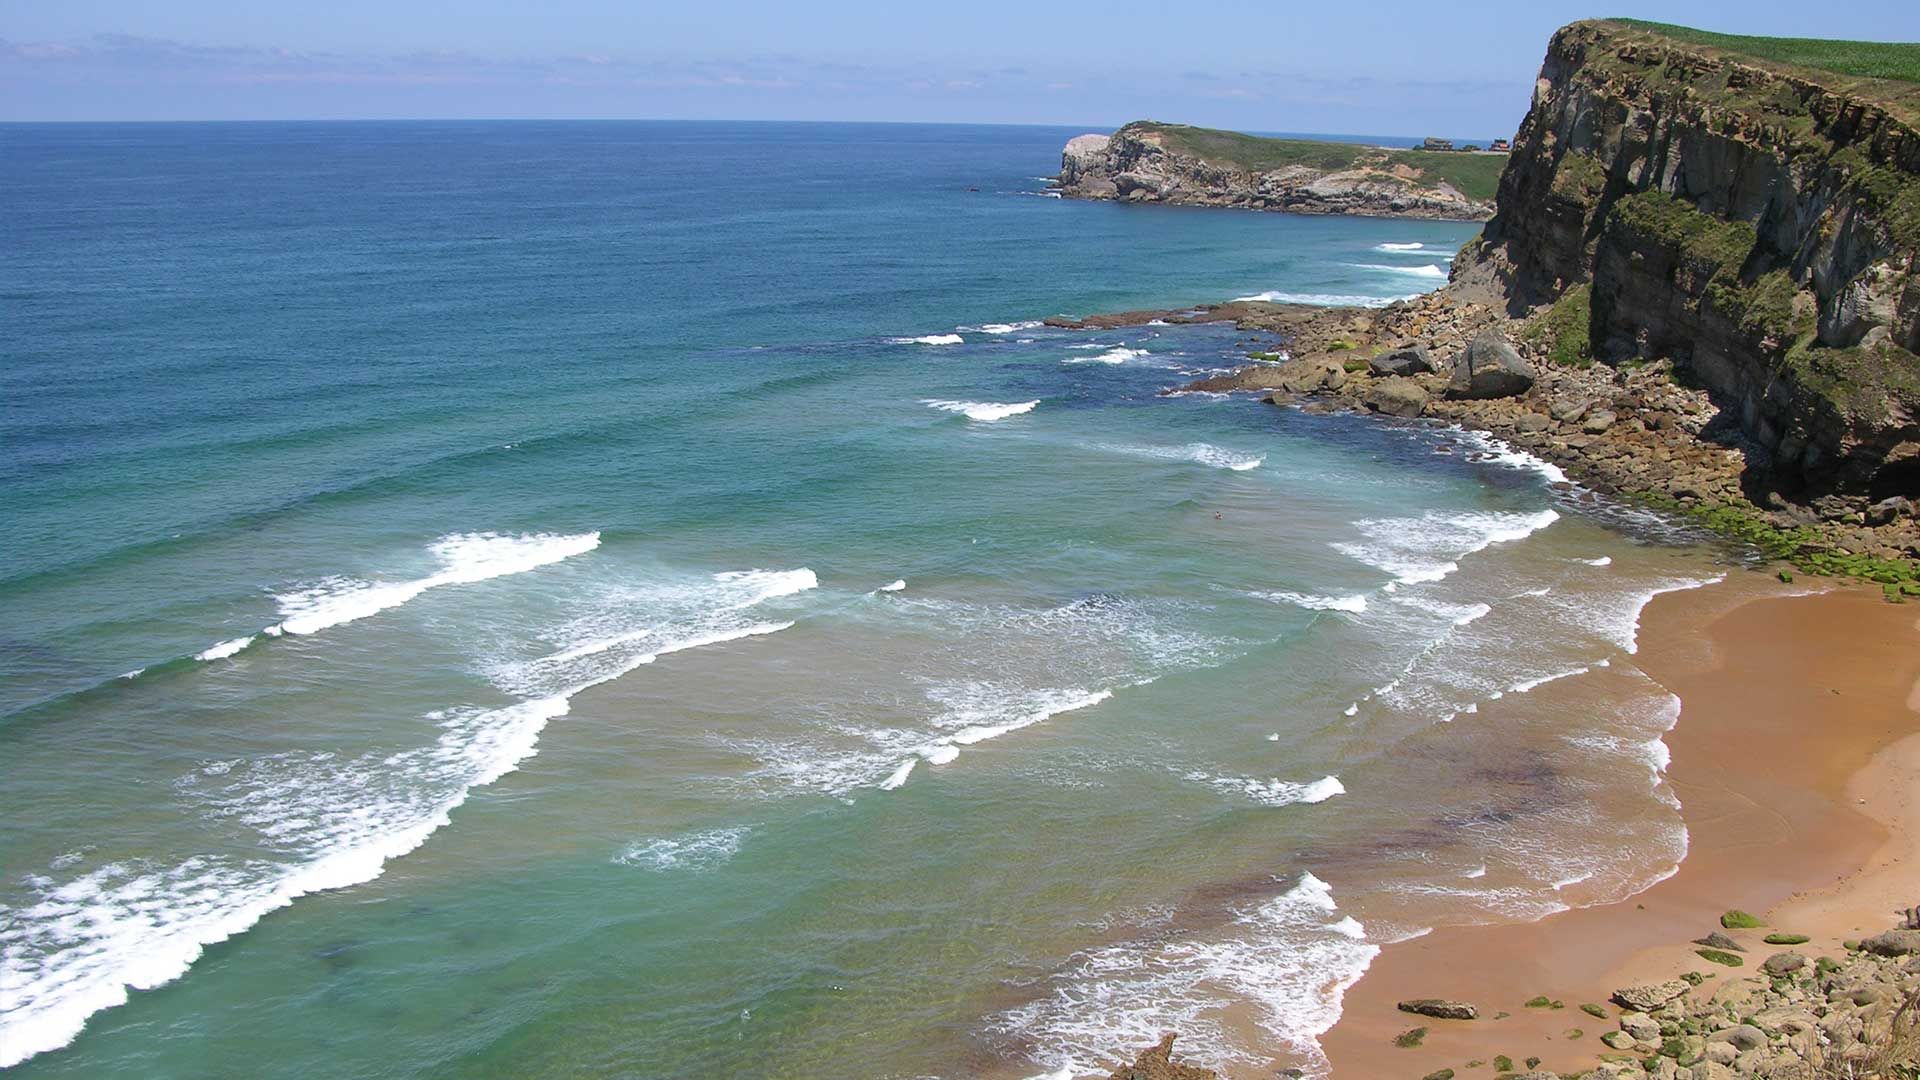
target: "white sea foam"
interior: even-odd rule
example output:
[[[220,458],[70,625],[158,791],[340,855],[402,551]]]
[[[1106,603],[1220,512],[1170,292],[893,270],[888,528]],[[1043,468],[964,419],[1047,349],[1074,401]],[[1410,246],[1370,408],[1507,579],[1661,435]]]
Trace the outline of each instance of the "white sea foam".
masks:
[[[1570,482],[1562,469],[1557,465],[1519,449],[1487,433],[1449,425],[1448,432],[1473,449],[1475,460],[1490,461],[1514,468],[1536,473],[1552,485]]]
[[[1323,596],[1284,591],[1256,591],[1249,594],[1259,598],[1293,605],[1313,610],[1338,611],[1357,614],[1366,612],[1368,605],[1367,597],[1361,593],[1343,596]]]
[[[1666,593],[1689,590],[1719,583],[1725,579],[1725,574],[1704,578],[1670,579],[1634,594],[1631,602],[1623,606],[1584,613],[1588,618],[1598,618],[1599,624],[1594,628],[1611,642],[1629,654],[1637,654],[1640,619],[1647,605],[1655,598]]]
[[[914,337],[897,337],[887,339],[890,344],[904,345],[915,344],[929,346],[948,346],[964,344],[964,338],[958,334],[948,333],[925,335]]]
[[[674,837],[653,838],[633,844],[614,857],[614,861],[621,864],[658,872],[681,870],[699,871],[713,868],[733,858],[752,827],[743,825],[703,830]]]
[[[1612,560],[1610,556],[1601,556],[1594,558],[1580,558],[1573,560],[1590,566],[1599,567],[1611,566]]]
[[[1397,252],[1418,251],[1424,249],[1425,245],[1419,242],[1410,242],[1406,243],[1383,243],[1375,246],[1374,250],[1385,252]]]
[[[963,414],[970,420],[982,422],[993,422],[1029,412],[1040,403],[1038,399],[1021,403],[1000,403],[925,399],[922,403],[936,409]]]
[[[1358,294],[1299,293],[1280,291],[1269,291],[1235,298],[1235,302],[1265,302],[1314,306],[1353,306],[1375,308],[1384,307],[1399,301],[1415,299],[1423,294],[1417,293],[1386,297]]]
[[[1270,1068],[1272,1047],[1245,1043],[1231,1015],[1249,1004],[1268,1040],[1305,1058],[1313,1074],[1324,1074],[1328,1066],[1317,1039],[1339,1019],[1344,991],[1360,978],[1379,951],[1358,922],[1339,914],[1327,884],[1305,873],[1296,886],[1269,900],[1236,909],[1229,924],[1215,931],[1154,931],[1139,939],[1086,951],[1050,980],[1040,998],[1001,1015],[995,1026],[1032,1041],[1034,1064],[1073,1075],[1104,1074],[1124,1047],[1152,1044],[1166,1031],[1180,1031],[1183,1058],[1214,1067]]]
[[[523,573],[594,550],[600,543],[599,531],[580,534],[531,534],[509,535],[490,533],[453,534],[437,541],[428,548],[443,566],[439,572],[419,578],[395,582],[382,582],[334,577],[275,597],[284,620],[262,631],[270,636],[310,634],[365,618],[408,602],[431,589]]]
[[[0,1068],[70,1042],[94,1012],[125,1003],[129,991],[161,986],[183,975],[207,946],[243,932],[265,915],[307,894],[361,884],[381,875],[388,861],[412,851],[445,824],[472,791],[497,781],[533,755],[547,722],[568,712],[571,696],[668,654],[787,629],[792,622],[750,622],[741,617],[750,597],[770,598],[813,587],[812,571],[740,571],[714,576],[712,590],[724,598],[716,612],[659,631],[641,656],[623,650],[588,664],[597,654],[581,653],[569,664],[534,665],[547,677],[529,680],[526,699],[498,707],[466,707],[427,714],[438,735],[427,745],[346,757],[329,752],[285,753],[213,763],[178,780],[181,796],[206,807],[209,817],[254,834],[257,857],[195,855],[175,863],[108,864],[61,882],[41,876],[38,901],[7,912],[0,934]],[[477,581],[535,561],[533,554],[508,548],[452,565],[448,573]],[[448,554],[472,553],[470,546],[454,545]],[[557,558],[549,547],[537,561]]]
[[[1028,320],[1012,323],[992,323],[983,325],[977,328],[978,332],[994,335],[1002,335],[1039,328],[1044,325],[1042,321],[1036,320]],[[977,329],[970,327],[960,327],[963,331]]]
[[[903,579],[897,579],[887,584],[879,587],[877,591],[884,592],[898,592],[906,589],[908,583]]]
[[[12,911],[0,930],[0,960],[4,960],[6,1008],[0,1012],[0,1068],[71,1042],[93,1012],[126,1003],[129,991],[157,988],[183,975],[206,947],[243,932],[266,914],[310,893],[356,885],[379,876],[387,862],[417,848],[474,790],[510,772],[530,755],[547,721],[568,711],[565,698],[552,698],[446,715],[436,744],[389,758],[332,764],[323,756],[263,759],[230,785],[208,796],[225,816],[259,831],[268,848],[292,856],[287,861],[194,856],[172,867],[113,863],[44,890],[38,903]]]
[[[1068,364],[1097,363],[1112,365],[1119,365],[1151,355],[1149,350],[1123,347],[1114,347],[1097,355],[1089,357],[1068,357],[1061,362]]]
[[[1266,454],[1254,456],[1234,452],[1206,443],[1193,443],[1182,446],[1165,446],[1095,443],[1086,445],[1091,449],[1155,459],[1190,462],[1231,471],[1248,471],[1259,467],[1265,460]]]
[[[1332,543],[1334,549],[1391,574],[1397,582],[1408,584],[1439,581],[1459,569],[1457,560],[1492,545],[1522,539],[1553,524],[1560,516],[1551,509],[1531,513],[1490,511],[1429,511],[1416,518],[1365,519],[1355,523],[1364,540]]]
[[[919,759],[915,758],[909,758],[898,766],[879,786],[881,790],[888,791],[897,789],[905,783],[917,764]]]
[[[1582,666],[1520,681],[1508,688],[1509,692],[1524,694],[1543,685],[1590,672],[1593,668],[1586,666]]]
[[[1436,264],[1399,266],[1383,264],[1350,264],[1356,269],[1403,274],[1417,277],[1442,280],[1449,276],[1446,268]]]
[[[231,657],[251,645],[256,639],[256,635],[248,635],[218,643],[194,655],[194,659],[202,661],[211,661]]]
[[[1216,776],[1196,771],[1186,773],[1187,779],[1242,794],[1255,801],[1270,806],[1283,806],[1299,804],[1318,804],[1345,793],[1346,789],[1336,776],[1327,776],[1312,782],[1298,783],[1279,780],[1229,776]]]

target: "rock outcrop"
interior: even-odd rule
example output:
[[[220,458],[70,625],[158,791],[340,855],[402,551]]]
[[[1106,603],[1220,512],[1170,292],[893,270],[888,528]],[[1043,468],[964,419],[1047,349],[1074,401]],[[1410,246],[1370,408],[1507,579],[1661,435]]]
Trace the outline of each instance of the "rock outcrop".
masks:
[[[1471,220],[1484,220],[1493,214],[1491,191],[1462,191],[1486,182],[1501,159],[1472,154],[1439,154],[1347,144],[1263,138],[1185,126],[1136,121],[1109,135],[1083,134],[1066,143],[1056,187],[1066,197],[1236,207],[1305,213]]]
[[[1455,361],[1447,389],[1447,396],[1458,399],[1486,399],[1516,396],[1524,393],[1532,387],[1537,377],[1532,365],[1523,359],[1500,331],[1490,329],[1475,337]]]
[[[1801,501],[1828,497],[1851,513],[1892,496],[1920,494],[1920,280],[1914,263],[1920,242],[1920,91],[1911,84],[1842,76],[1760,60],[1626,22],[1576,22],[1554,35],[1498,194],[1498,213],[1455,265],[1454,286],[1499,302],[1516,318],[1554,304],[1563,358],[1612,362],[1670,358],[1681,376],[1706,387],[1764,454],[1753,480]]]

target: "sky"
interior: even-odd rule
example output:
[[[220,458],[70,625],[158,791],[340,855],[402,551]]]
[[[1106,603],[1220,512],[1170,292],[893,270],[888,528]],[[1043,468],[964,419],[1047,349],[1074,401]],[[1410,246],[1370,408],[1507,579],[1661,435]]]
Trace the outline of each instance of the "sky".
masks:
[[[1670,1],[1611,0],[1603,13],[1565,0],[1295,2],[1135,3],[1128,0],[952,0],[938,3],[866,0],[545,0],[541,2],[406,0],[0,0],[0,120],[206,120],[469,118],[620,118],[1024,123],[1108,129],[1138,117],[1248,130],[1490,139],[1511,134],[1525,110],[1548,36],[1561,24],[1598,14],[1658,19],[1729,32],[1920,41],[1920,4],[1912,0],[1845,0],[1844,7],[1793,0],[1694,0],[1680,13]]]

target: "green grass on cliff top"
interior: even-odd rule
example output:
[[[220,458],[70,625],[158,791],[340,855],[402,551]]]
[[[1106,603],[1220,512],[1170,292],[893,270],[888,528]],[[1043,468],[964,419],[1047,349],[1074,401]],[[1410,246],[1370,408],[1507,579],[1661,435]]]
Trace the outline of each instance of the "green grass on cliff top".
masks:
[[[1717,33],[1650,21],[1620,18],[1605,21],[1621,24],[1687,44],[1700,45],[1776,63],[1851,76],[1920,83],[1920,43],[1904,43],[1805,38],[1779,38]]]
[[[1443,180],[1470,199],[1492,200],[1507,159],[1505,155],[1394,150],[1390,151],[1360,144],[1254,136],[1237,132],[1150,121],[1136,121],[1121,130],[1157,133],[1169,150],[1219,165],[1251,172],[1264,172],[1292,166],[1304,166],[1327,171],[1345,170],[1363,165],[1373,168],[1411,167],[1421,174],[1413,182],[1430,188]]]

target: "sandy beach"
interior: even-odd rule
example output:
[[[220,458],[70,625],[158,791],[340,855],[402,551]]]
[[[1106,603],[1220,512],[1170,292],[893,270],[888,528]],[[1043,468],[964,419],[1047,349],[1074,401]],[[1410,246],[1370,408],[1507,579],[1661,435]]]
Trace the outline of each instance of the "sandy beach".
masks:
[[[1729,972],[1694,956],[1692,940],[1719,928],[1718,917],[1731,907],[1761,914],[1769,925],[1811,938],[1810,955],[1885,929],[1915,901],[1911,868],[1920,854],[1920,828],[1915,827],[1915,781],[1920,778],[1920,611],[1854,587],[1810,595],[1782,595],[1788,588],[1753,573],[1701,590],[1659,596],[1644,613],[1639,667],[1682,698],[1682,713],[1668,739],[1671,783],[1681,801],[1691,843],[1676,874],[1625,902],[1571,910],[1533,923],[1444,928],[1386,949],[1346,997],[1342,1021],[1322,1039],[1337,1077],[1417,1077],[1502,1055],[1570,1073],[1595,1063],[1612,1026],[1578,1008],[1605,1000],[1616,987],[1672,978],[1688,970],[1733,979],[1750,972],[1773,949],[1758,941],[1767,931],[1736,931],[1733,936],[1750,947],[1749,971]],[[1452,998],[1476,1004],[1482,1018],[1473,1021],[1433,1021],[1399,1012],[1397,1002],[1420,997]],[[1417,1025],[1430,1030],[1418,1048],[1398,1048],[1393,1037]],[[1538,995],[1564,1003],[1562,1008],[1525,1008]]]

